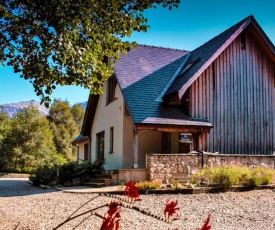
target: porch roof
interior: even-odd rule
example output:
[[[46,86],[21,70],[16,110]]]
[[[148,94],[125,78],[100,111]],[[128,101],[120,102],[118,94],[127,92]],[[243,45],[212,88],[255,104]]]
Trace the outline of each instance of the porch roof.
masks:
[[[83,142],[90,139],[90,137],[88,136],[84,136],[81,134],[79,135],[78,136],[78,137],[74,139],[71,143],[71,144],[75,146],[75,145]]]
[[[212,127],[212,124],[209,122],[203,119],[192,120],[178,119],[162,118],[152,117],[148,117],[141,123],[144,124],[161,124],[170,125],[185,126],[189,126],[206,127]]]

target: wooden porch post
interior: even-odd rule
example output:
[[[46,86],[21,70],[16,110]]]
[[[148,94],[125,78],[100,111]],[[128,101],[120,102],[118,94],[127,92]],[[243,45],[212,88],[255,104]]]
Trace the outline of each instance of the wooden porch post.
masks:
[[[135,168],[138,168],[138,132],[135,127],[134,132],[134,149],[133,162],[133,166],[131,167]]]

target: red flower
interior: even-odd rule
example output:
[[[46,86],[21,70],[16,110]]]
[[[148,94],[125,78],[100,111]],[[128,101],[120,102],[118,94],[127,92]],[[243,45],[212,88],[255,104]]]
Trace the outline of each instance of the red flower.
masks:
[[[120,210],[121,210],[119,206],[118,207],[118,202],[113,201],[112,200],[108,206],[109,210],[107,212],[108,215],[112,217],[113,215],[117,215],[119,214],[120,216]]]
[[[177,211],[178,209],[179,211],[179,207],[177,207],[178,201],[171,201],[170,203],[168,202],[167,201],[166,206],[164,210],[165,219],[166,217],[169,222],[171,216],[175,214]],[[176,220],[179,218],[174,218],[170,221]]]
[[[102,225],[100,229],[101,230],[118,230],[119,228],[119,222],[121,217],[120,213],[121,209],[118,205],[118,202],[116,202],[110,201],[112,202],[108,205],[109,209],[105,215],[103,221]]]
[[[211,215],[209,213],[208,217],[205,222],[203,226],[201,227],[203,228],[197,228],[197,230],[210,230],[211,228],[210,224],[209,226],[210,218]]]
[[[139,196],[138,188],[135,186],[135,182],[131,181],[129,181],[126,186],[124,190],[124,195],[126,195],[133,200],[134,198],[135,202],[137,200],[141,200]]]

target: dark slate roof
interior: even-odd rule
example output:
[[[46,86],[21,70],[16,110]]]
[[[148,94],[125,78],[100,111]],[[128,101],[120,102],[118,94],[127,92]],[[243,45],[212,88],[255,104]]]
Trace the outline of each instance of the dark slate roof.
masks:
[[[120,62],[116,63],[114,68],[117,79],[122,90],[126,88],[148,76],[154,72],[157,71],[171,63],[188,53],[188,51],[182,50],[165,48],[152,46],[141,45],[137,45],[137,47],[130,50],[130,52],[126,55],[122,55]],[[169,80],[163,78],[163,77],[159,76],[158,80],[165,81],[166,84]]]
[[[143,123],[147,117],[173,118],[182,119],[187,117],[177,108],[169,109],[165,108],[161,103],[156,101],[159,96],[183,61],[188,52],[186,51],[163,48],[159,47],[145,46],[138,45],[136,49],[131,50],[127,55],[122,56],[121,61],[115,65],[115,73],[123,94],[126,104],[134,122],[135,123]]]
[[[201,68],[229,38],[242,26],[246,21],[252,17],[253,16],[249,16],[236,24],[230,28],[212,39],[193,51],[191,53],[189,60],[183,68],[182,70],[166,92],[164,96],[165,97],[166,97],[180,90],[183,85]],[[187,68],[186,67],[194,60],[194,64]]]
[[[81,135],[78,135],[78,137],[74,139],[71,143],[74,145],[85,140],[89,138],[89,136],[83,136],[83,134],[79,134]]]

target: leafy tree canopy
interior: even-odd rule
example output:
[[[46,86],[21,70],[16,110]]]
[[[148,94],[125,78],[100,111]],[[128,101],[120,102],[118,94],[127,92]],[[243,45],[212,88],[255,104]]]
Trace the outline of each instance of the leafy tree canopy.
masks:
[[[78,128],[77,121],[76,121],[71,108],[68,101],[62,101],[58,99],[54,99],[53,103],[50,110],[48,118],[49,118],[54,135],[54,140],[57,152],[63,156],[69,161],[75,161],[77,153],[76,152],[76,148],[71,145],[71,141],[78,135],[80,131]]]
[[[4,138],[0,143],[0,170],[16,171],[23,172],[29,172],[37,167],[41,167],[43,165],[52,165],[59,160],[57,155],[53,138],[53,133],[50,126],[49,122],[46,117],[42,117],[36,107],[31,106],[22,110],[13,118],[8,122],[10,126],[9,130],[6,134]],[[7,121],[4,122],[7,124]]]
[[[180,0],[83,0],[79,1],[69,0],[0,0],[0,60],[1,62],[13,67],[16,73],[21,73],[21,77],[29,81],[33,84],[36,94],[42,97],[42,101],[47,105],[50,100],[49,96],[57,85],[80,85],[85,87],[91,89],[94,94],[102,93],[102,86],[105,80],[112,74],[114,63],[119,60],[121,53],[129,51],[132,44],[120,41],[124,37],[129,37],[133,31],[142,31],[146,32],[149,26],[147,20],[143,14],[144,10],[151,8],[155,8],[158,4],[170,9],[179,5]]]

